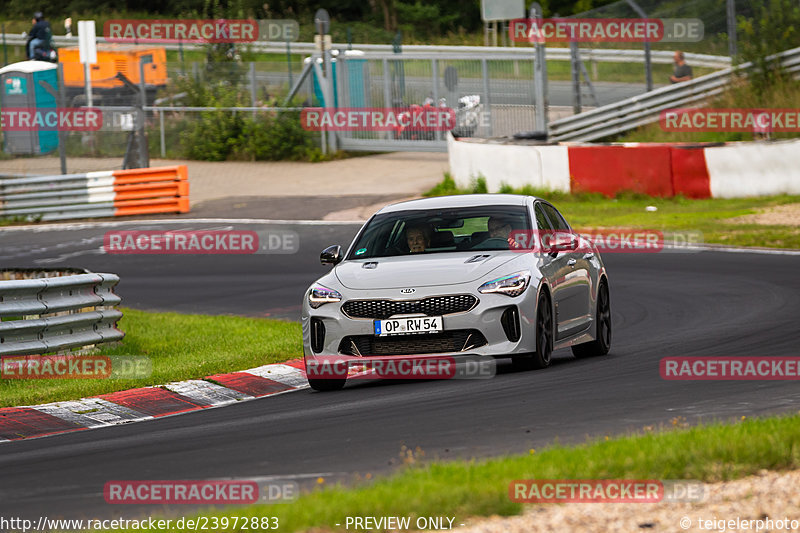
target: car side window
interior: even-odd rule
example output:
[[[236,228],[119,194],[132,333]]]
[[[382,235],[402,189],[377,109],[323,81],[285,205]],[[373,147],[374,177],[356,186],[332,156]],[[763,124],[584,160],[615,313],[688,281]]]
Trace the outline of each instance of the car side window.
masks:
[[[546,203],[542,203],[538,205],[540,205],[546,213],[548,218],[552,223],[555,230],[563,230],[567,231],[570,229],[568,224],[558,211],[552,206]]]
[[[549,230],[553,230],[553,228],[546,216],[542,208],[542,204],[538,202],[535,206],[535,213],[537,228],[542,231]]]

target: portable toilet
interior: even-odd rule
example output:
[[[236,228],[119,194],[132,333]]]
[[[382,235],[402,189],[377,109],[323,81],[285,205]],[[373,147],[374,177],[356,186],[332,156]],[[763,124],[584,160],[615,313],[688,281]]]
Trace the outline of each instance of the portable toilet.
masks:
[[[350,50],[344,51],[347,65],[344,86],[340,88],[340,76],[337,71],[337,59],[339,55],[339,50],[332,50],[332,64],[330,68],[333,79],[334,107],[368,107],[370,102],[369,87],[369,68],[367,60],[361,57],[365,55],[363,51]],[[323,106],[325,105],[324,97],[315,70],[312,70],[313,88],[315,99]],[[309,57],[305,59],[306,64],[313,60]],[[317,63],[321,65],[322,59],[317,57]]]
[[[31,117],[37,110],[46,108],[53,109],[57,108],[58,76],[58,68],[56,64],[40,61],[24,61],[8,65],[0,69],[0,108],[4,111],[11,109],[24,110]],[[34,127],[25,128],[25,131],[15,131],[14,127],[5,126],[3,130],[4,151],[13,154],[44,154],[58,148],[58,131],[54,129],[42,129]]]

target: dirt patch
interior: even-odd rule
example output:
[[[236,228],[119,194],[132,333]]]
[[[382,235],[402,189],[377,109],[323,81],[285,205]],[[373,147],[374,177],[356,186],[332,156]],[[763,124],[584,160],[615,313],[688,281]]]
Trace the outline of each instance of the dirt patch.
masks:
[[[757,531],[757,524],[744,522],[771,519],[772,524],[762,523],[760,531],[797,531],[800,525],[800,470],[784,473],[763,471],[758,475],[734,481],[704,485],[704,498],[698,503],[597,503],[543,504],[529,507],[521,516],[502,518],[497,516],[482,520],[470,521],[465,528],[459,528],[459,533],[526,533],[564,531],[587,533],[650,531],[654,532]]]
[[[728,219],[724,222],[738,224],[782,225],[795,226],[800,227],[800,203],[773,206],[768,208],[760,209],[758,213]]]

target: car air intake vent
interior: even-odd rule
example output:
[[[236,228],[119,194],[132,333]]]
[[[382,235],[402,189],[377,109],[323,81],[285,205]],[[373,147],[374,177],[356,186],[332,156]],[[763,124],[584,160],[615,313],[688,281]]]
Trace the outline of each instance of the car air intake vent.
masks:
[[[352,300],[345,302],[342,307],[343,312],[350,318],[377,319],[386,319],[396,315],[413,314],[423,314],[427,316],[436,316],[470,311],[479,302],[475,296],[468,294],[462,295],[438,296],[415,300]]]
[[[483,261],[491,257],[490,255],[486,254],[482,254],[480,255],[476,255],[466,260],[465,263],[475,263]]]

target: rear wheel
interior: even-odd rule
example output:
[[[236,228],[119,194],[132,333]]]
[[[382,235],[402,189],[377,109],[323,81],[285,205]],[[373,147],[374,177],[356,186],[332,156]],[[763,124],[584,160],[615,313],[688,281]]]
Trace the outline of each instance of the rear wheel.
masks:
[[[605,355],[610,351],[612,329],[609,292],[607,284],[603,279],[598,291],[598,296],[596,316],[596,339],[591,342],[572,346],[573,355],[577,358],[584,358],[588,357]]]
[[[536,352],[532,354],[524,356],[520,356],[512,358],[513,367],[518,370],[541,369],[548,367],[550,365],[553,348],[553,327],[552,312],[548,295],[543,291],[538,300],[536,318]]]

